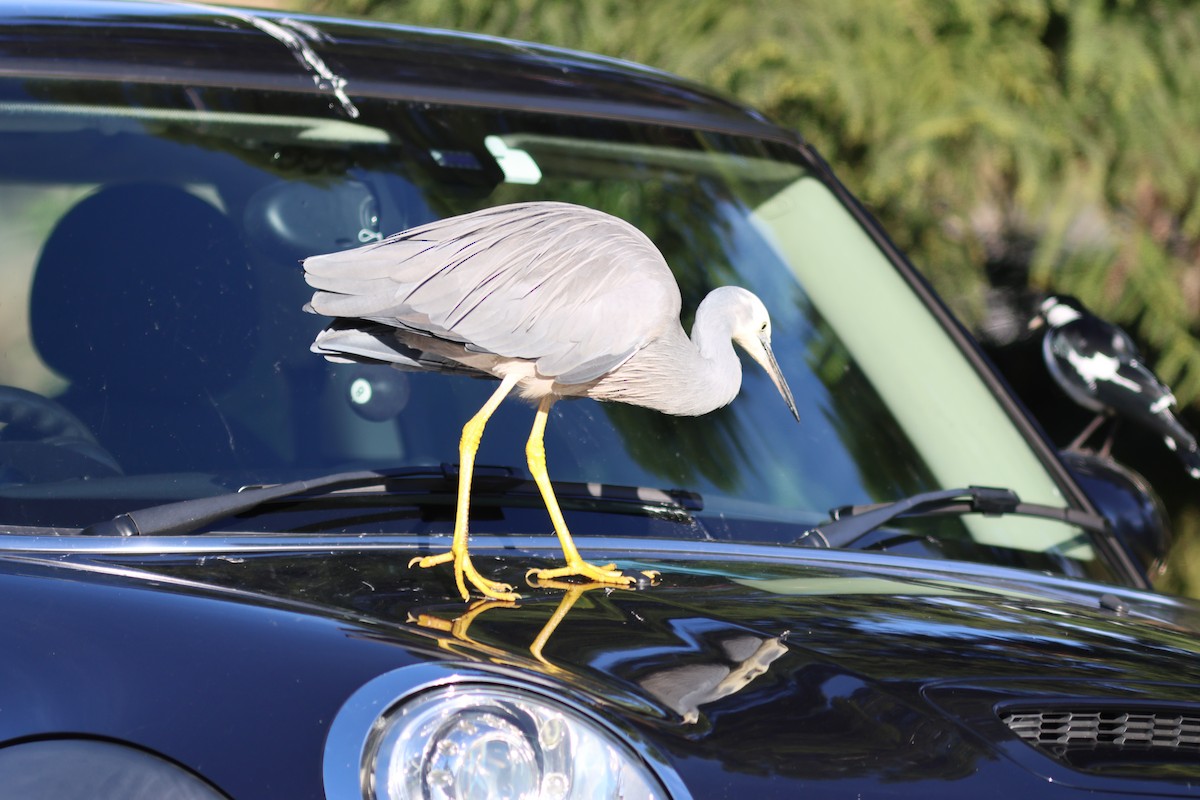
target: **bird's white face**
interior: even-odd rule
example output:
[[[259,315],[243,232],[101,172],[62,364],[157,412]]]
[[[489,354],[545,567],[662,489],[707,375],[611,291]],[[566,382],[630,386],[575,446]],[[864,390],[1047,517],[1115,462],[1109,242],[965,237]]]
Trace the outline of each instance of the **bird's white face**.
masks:
[[[735,322],[732,331],[732,339],[752,356],[755,360],[766,368],[765,351],[770,349],[771,333],[771,322],[766,308],[758,297],[748,291],[737,290],[737,304],[733,312]]]
[[[757,306],[749,321],[747,326],[757,340],[765,345],[769,346],[771,339],[771,323],[765,307],[755,298]]]
[[[732,340],[745,350],[767,373],[794,415],[798,417],[791,392],[771,350],[771,321],[766,308],[758,297],[747,291],[739,291],[739,297],[741,302],[736,314],[736,320],[732,333]]]
[[[1080,312],[1052,297],[1043,302],[1040,310],[1046,324],[1052,328],[1056,328],[1081,318]]]

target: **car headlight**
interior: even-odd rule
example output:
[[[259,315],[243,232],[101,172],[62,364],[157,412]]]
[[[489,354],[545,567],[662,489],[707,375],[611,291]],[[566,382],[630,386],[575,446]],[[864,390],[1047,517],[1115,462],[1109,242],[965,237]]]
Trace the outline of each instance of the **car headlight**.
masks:
[[[334,720],[327,742],[325,764],[326,793],[330,800],[467,800],[471,798],[501,798],[509,800],[663,800],[686,797],[686,792],[668,792],[660,778],[666,767],[587,711],[568,704],[523,681],[477,671],[447,670],[433,664],[397,670],[370,681],[350,698]]]

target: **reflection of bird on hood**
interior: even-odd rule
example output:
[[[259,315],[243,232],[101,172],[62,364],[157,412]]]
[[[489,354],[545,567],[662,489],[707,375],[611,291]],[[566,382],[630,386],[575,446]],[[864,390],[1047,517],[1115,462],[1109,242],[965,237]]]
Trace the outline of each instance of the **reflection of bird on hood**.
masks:
[[[1176,452],[1193,478],[1200,478],[1200,455],[1195,438],[1185,429],[1170,410],[1176,401],[1170,390],[1142,363],[1136,345],[1123,330],[1093,315],[1074,297],[1050,296],[1041,305],[1030,327],[1047,326],[1043,344],[1043,355],[1049,371],[1061,388],[1079,405],[1097,412],[1098,416],[1067,449],[1076,449],[1105,418],[1113,416],[1130,419],[1162,436],[1168,447]],[[1111,432],[1105,448],[1111,444]]]
[[[699,720],[699,706],[715,701],[738,692],[757,677],[765,673],[772,663],[787,651],[783,636],[765,639],[749,635],[724,640],[719,644],[731,663],[703,663],[687,664],[655,672],[640,682],[644,689],[681,716],[685,723],[692,724]]]

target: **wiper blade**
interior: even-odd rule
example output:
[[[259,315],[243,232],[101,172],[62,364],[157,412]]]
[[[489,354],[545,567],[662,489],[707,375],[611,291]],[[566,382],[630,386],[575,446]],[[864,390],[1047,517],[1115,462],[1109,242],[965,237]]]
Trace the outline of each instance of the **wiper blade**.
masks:
[[[889,503],[863,506],[847,506],[833,509],[829,512],[831,521],[806,531],[794,540],[793,544],[813,547],[838,549],[850,547],[867,535],[901,517],[940,514],[980,513],[989,516],[1015,515],[1052,519],[1100,533],[1108,532],[1108,522],[1101,516],[1080,510],[1022,502],[1014,491],[1003,488],[970,486],[965,488],[930,491]]]
[[[441,471],[424,469],[390,472],[369,470],[341,472],[310,479],[268,486],[250,487],[231,493],[183,500],[123,513],[111,519],[89,525],[81,531],[81,535],[112,536],[163,535],[183,535],[194,531],[212,522],[252,510],[266,503],[311,493],[328,493],[340,489],[376,485],[391,479],[411,477],[437,477]]]
[[[434,496],[444,499],[456,497],[458,477],[456,465],[443,464],[440,468],[423,467],[406,469],[349,471],[275,485],[246,487],[227,494],[187,499],[123,513],[111,519],[89,525],[80,531],[81,535],[104,536],[159,536],[186,535],[216,521],[252,511],[271,502],[309,495],[323,496],[340,490],[378,486],[385,488],[421,483],[424,493],[401,492],[397,495],[413,503]],[[611,485],[555,482],[554,489],[564,507],[603,510],[619,509],[627,512],[655,515],[682,522],[693,522],[691,511],[703,509],[701,495],[685,491]],[[518,476],[511,468],[479,466],[475,467],[474,498],[526,493],[540,501],[535,484]]]

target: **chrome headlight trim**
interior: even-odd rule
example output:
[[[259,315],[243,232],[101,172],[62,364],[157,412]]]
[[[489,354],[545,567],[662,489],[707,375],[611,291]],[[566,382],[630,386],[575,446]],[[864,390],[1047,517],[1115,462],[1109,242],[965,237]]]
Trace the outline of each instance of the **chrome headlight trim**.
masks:
[[[539,681],[537,677],[501,668],[439,663],[406,666],[380,675],[364,684],[349,697],[334,717],[327,736],[323,764],[325,793],[328,800],[373,800],[371,789],[376,769],[375,751],[390,725],[394,710],[422,695],[439,689],[476,687],[506,691],[527,698],[530,702],[563,709],[597,729],[599,733],[621,744],[652,779],[657,781],[665,798],[672,800],[691,800],[691,796],[678,776],[654,747],[633,732],[615,725],[592,710],[594,702],[560,685]]]

